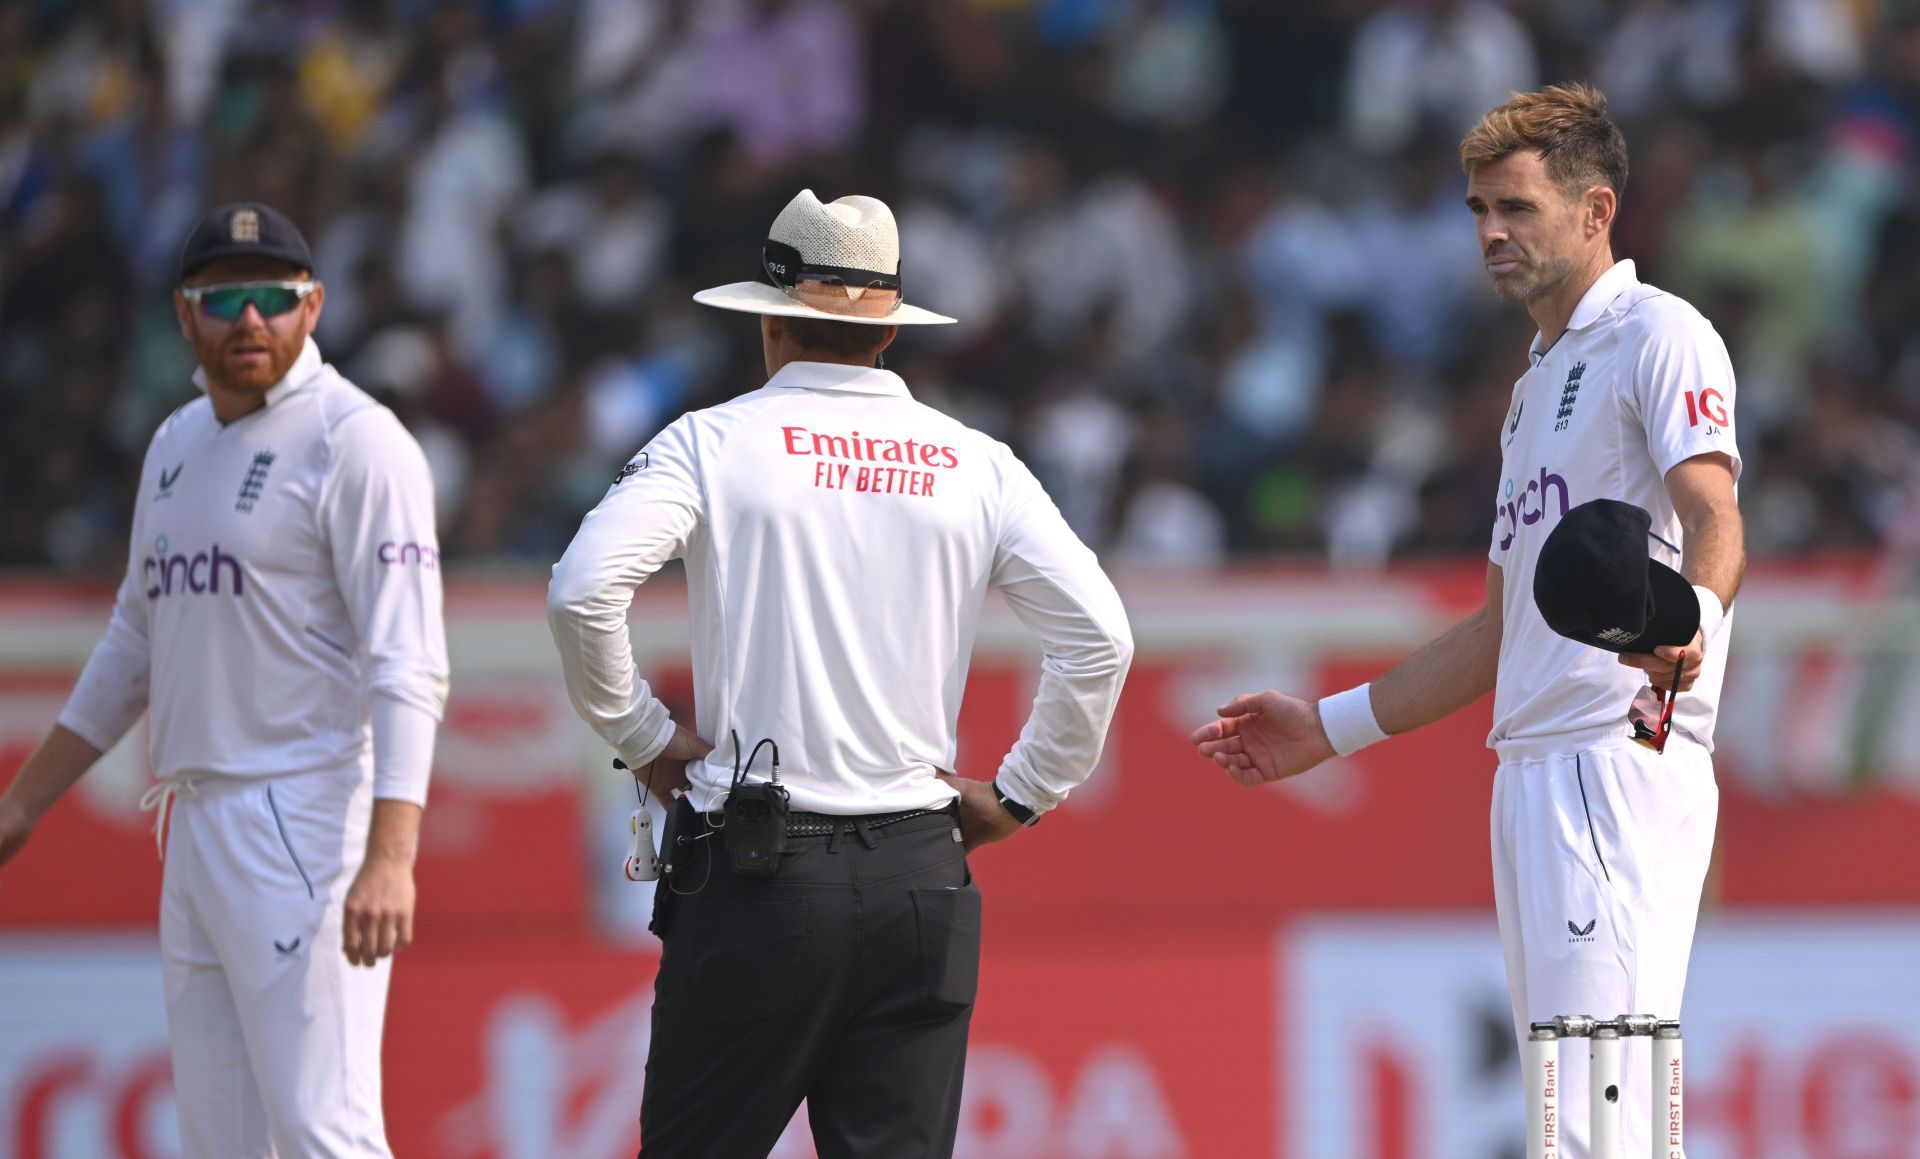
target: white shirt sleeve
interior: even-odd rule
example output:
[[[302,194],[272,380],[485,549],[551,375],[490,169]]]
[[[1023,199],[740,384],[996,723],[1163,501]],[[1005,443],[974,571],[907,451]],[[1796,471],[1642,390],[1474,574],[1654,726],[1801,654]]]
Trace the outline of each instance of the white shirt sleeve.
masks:
[[[357,635],[368,690],[377,709],[382,698],[396,701],[437,723],[445,706],[449,681],[432,480],[423,452],[390,410],[373,406],[344,418],[332,434],[334,458],[321,491],[322,518],[330,543],[335,581]],[[400,727],[393,712],[374,712],[375,796],[424,803],[433,744],[382,733]]]
[[[1741,461],[1734,434],[1735,383],[1731,363],[1722,339],[1706,320],[1682,305],[1655,314],[1631,360],[1631,393],[1646,433],[1648,450],[1662,478],[1678,463],[1702,454],[1721,452],[1731,457],[1735,480],[1739,477]]]
[[[136,570],[141,554],[132,549],[127,572],[118,591],[106,633],[91,654],[57,722],[103,753],[114,746],[147,708],[151,669],[151,648],[148,627],[148,602]]]
[[[629,766],[638,769],[656,757],[673,736],[674,722],[635,667],[626,620],[633,592],[671,558],[681,557],[705,520],[705,501],[699,479],[689,415],[665,429],[627,464],[600,503],[586,517],[562,558],[554,566],[548,594],[548,620],[560,655],[567,691],[575,710]]]
[[[1092,552],[1077,537],[1026,466],[1011,457],[1004,520],[990,582],[999,589],[1023,624],[1040,638],[1043,651],[1042,671],[1031,713],[1019,739],[1000,765],[998,779],[1003,793],[1039,813],[1052,808],[1091,773],[1099,758],[1133,652],[1131,633],[1120,598]]]
[[[372,697],[371,718],[375,771],[374,798],[405,801],[424,807],[427,799],[438,719],[415,703],[396,699],[383,693]]]

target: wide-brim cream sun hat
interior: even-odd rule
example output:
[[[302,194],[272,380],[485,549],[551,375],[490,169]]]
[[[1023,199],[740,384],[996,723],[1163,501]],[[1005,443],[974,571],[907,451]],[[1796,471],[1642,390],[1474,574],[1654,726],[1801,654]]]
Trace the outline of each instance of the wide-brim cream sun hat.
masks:
[[[898,230],[889,206],[874,197],[851,195],[823,204],[809,188],[796,195],[775,219],[762,252],[762,267],[768,280],[739,282],[701,290],[692,297],[700,304],[741,312],[875,325],[922,325],[955,323],[956,319],[905,303],[902,297]]]

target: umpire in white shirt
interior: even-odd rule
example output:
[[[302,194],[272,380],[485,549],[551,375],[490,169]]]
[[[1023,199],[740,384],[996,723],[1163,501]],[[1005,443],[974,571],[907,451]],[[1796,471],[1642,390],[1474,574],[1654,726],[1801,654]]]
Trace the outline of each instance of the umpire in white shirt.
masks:
[[[964,851],[1009,836],[1060,803],[1096,764],[1132,653],[1119,596],[1027,469],[1005,446],[918,402],[879,358],[901,326],[953,321],[902,302],[897,227],[884,202],[854,195],[825,205],[804,190],[777,216],[761,254],[767,279],[701,291],[700,303],[760,315],[766,386],[674,422],[628,463],[554,569],[548,609],[574,707],[635,771],[654,763],[653,791],[685,787],[677,872],[658,887],[655,929],[664,939],[642,1113],[643,1157],[766,1156],[804,1097],[821,1158],[948,1156],[954,1147],[969,1019],[977,982],[981,910]],[[983,597],[993,585],[1042,642],[1045,659],[1031,718],[992,782],[955,777],[955,727]],[[699,728],[677,727],[634,669],[625,617],[634,588],[672,557],[686,560]],[[784,850],[764,873],[727,802],[769,781],[772,757],[790,799]]]
[[[38,817],[147,711],[151,759],[161,780],[142,805],[157,807],[156,841],[168,822],[160,921],[161,954],[183,1154],[193,1159],[389,1156],[381,1105],[380,1045],[392,953],[412,940],[412,863],[448,674],[431,481],[422,451],[396,418],[324,363],[310,336],[325,299],[304,239],[288,219],[264,204],[223,205],[198,222],[182,254],[176,313],[201,365],[193,380],[205,393],[167,418],[149,444],[136,503],[127,570],[108,627],[55,726],[0,799],[0,864],[20,850]]]

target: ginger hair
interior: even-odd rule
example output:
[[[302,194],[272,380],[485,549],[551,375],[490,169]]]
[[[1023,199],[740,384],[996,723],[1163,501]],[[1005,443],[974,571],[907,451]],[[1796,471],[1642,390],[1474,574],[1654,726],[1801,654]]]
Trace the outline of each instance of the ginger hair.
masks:
[[[1607,115],[1605,95],[1588,84],[1577,82],[1550,86],[1538,91],[1514,94],[1508,101],[1488,112],[1460,143],[1461,167],[1470,174],[1475,166],[1529,150],[1540,153],[1549,179],[1570,196],[1604,183],[1618,196],[1623,193],[1628,178],[1628,157],[1624,136]]]

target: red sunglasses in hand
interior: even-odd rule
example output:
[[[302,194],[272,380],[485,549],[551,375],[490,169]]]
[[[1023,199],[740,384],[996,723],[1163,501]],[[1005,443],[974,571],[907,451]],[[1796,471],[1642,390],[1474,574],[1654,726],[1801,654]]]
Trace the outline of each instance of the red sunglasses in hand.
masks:
[[[1663,755],[1665,745],[1671,732],[1671,721],[1678,694],[1678,685],[1684,670],[1686,655],[1683,649],[1669,688],[1662,693],[1661,707],[1657,731],[1640,718],[1632,718],[1634,733],[1632,740]]]

